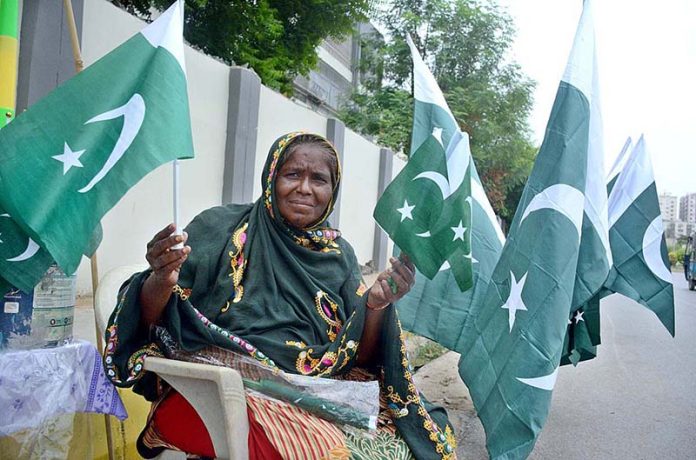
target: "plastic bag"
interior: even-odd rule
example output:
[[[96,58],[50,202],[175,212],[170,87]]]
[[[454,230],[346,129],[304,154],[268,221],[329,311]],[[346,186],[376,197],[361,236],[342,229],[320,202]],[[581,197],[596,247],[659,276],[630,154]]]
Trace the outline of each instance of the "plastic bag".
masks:
[[[340,425],[345,425],[369,431],[375,431],[379,411],[379,385],[376,380],[362,381],[331,379],[290,374],[281,370],[267,366],[247,356],[220,347],[210,346],[196,352],[189,352],[182,350],[165,329],[157,326],[155,333],[166,357],[173,359],[229,367],[240,372],[246,388],[259,394],[293,404],[321,418]]]

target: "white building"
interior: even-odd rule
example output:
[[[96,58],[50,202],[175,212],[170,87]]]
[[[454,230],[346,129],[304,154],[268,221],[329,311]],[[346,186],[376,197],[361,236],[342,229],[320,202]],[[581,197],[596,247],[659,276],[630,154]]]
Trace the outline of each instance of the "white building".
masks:
[[[681,238],[684,238],[691,235],[696,229],[696,224],[694,223],[685,222],[680,220],[673,221],[663,221],[664,225],[665,232],[665,236],[667,240],[668,245],[671,245]]]
[[[679,220],[691,223],[696,223],[696,193],[691,193],[681,197],[679,201]]]
[[[674,221],[678,219],[678,198],[670,193],[663,193],[658,196],[659,202],[659,207],[662,215],[663,221]]]
[[[355,32],[341,41],[329,38],[322,42],[317,48],[318,59],[317,66],[309,72],[308,76],[297,76],[294,81],[294,98],[306,104],[314,110],[327,116],[336,116],[341,107],[350,97],[354,89],[358,88],[363,78],[372,76],[360,69],[361,56],[364,51],[363,43],[370,40],[383,41],[382,34],[370,23],[356,24]]]

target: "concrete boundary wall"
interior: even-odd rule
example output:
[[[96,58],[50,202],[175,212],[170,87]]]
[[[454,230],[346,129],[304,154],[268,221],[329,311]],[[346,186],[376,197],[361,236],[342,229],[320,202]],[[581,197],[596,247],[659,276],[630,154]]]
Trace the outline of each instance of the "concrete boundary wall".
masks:
[[[378,232],[372,214],[376,202],[393,170],[390,153],[346,128],[340,120],[327,118],[262,85],[253,70],[228,66],[187,46],[185,53],[187,68],[189,100],[196,158],[181,163],[181,212],[184,225],[205,208],[226,203],[244,203],[253,201],[261,195],[261,173],[268,150],[277,137],[290,131],[299,130],[321,134],[333,142],[341,155],[343,174],[342,191],[330,223],[340,228],[352,245],[361,264],[371,262],[383,268],[390,249]],[[155,233],[172,221],[172,166],[164,165],[151,173],[129,191],[102,220],[104,239],[97,253],[100,276],[119,265],[144,263],[145,246]],[[57,17],[65,13],[52,2],[25,2],[22,22],[18,95],[25,105],[30,105],[71,75],[72,55],[63,49],[66,38],[63,22]],[[143,22],[104,0],[72,0],[78,16],[84,62],[87,67],[144,28]],[[85,257],[78,271],[78,293],[85,294],[91,292],[89,260]],[[53,43],[54,52],[41,52],[43,43]],[[375,256],[385,260],[374,261]]]

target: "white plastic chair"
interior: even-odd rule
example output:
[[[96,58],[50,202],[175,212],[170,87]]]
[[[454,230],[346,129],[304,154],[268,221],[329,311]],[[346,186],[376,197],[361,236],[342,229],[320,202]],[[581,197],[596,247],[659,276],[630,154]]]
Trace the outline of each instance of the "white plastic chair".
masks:
[[[156,373],[181,394],[195,409],[203,421],[211,438],[218,459],[248,460],[248,422],[245,395],[241,375],[236,370],[224,367],[152,357],[147,357],[144,364],[146,370]],[[141,265],[132,265],[115,268],[101,278],[95,297],[95,313],[101,333],[105,330],[109,317],[115,307],[119,288],[132,274],[145,268]]]

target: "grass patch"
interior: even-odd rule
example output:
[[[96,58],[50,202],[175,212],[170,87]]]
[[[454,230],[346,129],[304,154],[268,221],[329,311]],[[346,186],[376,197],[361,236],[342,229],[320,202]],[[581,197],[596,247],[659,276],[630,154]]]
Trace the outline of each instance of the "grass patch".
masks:
[[[406,332],[405,335],[407,348],[411,363],[414,369],[417,369],[446,353],[448,349],[424,337],[412,333]]]

